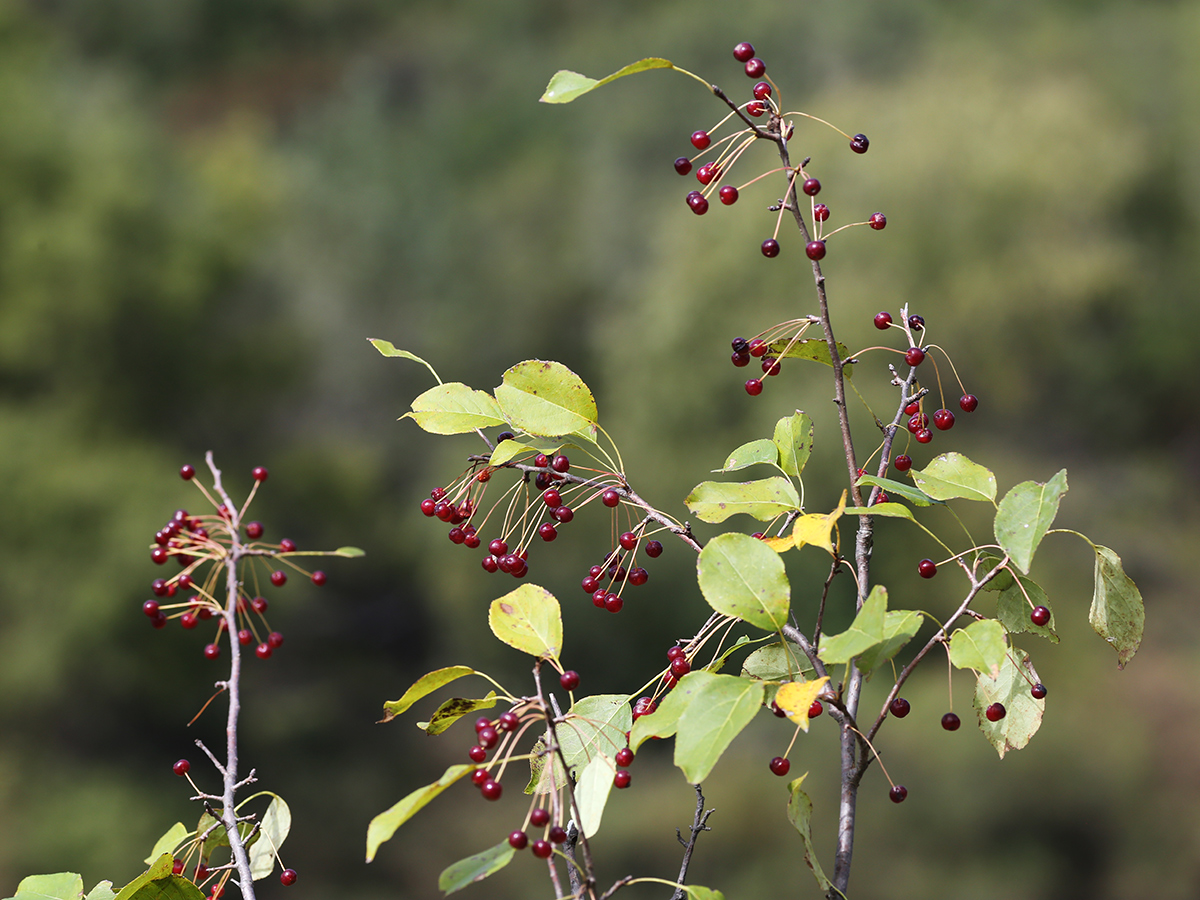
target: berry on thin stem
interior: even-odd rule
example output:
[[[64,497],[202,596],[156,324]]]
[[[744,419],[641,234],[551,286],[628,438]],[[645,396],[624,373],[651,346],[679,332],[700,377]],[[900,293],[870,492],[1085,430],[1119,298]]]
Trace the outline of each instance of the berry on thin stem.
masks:
[[[883,330],[887,330],[893,322],[892,317],[890,313],[886,311],[882,311],[874,316],[874,324],[877,329]]]
[[[762,255],[768,258],[774,258],[778,256],[780,251],[780,247],[777,240],[773,239],[764,240],[761,246]]]
[[[625,769],[619,769],[614,776],[614,788],[623,789],[629,787],[631,780],[631,774]]]
[[[975,395],[968,394],[961,396],[959,403],[961,409],[965,412],[972,412],[977,408],[978,400]]]
[[[733,51],[734,58],[739,62],[746,63],[754,56],[755,50],[752,44],[745,42],[740,42],[735,47]]]
[[[297,874],[294,869],[287,868],[289,869],[284,869],[280,876],[280,881],[282,885],[289,886],[295,883],[297,879]]]
[[[262,482],[268,479],[269,473],[266,467],[259,466],[252,469],[252,476],[256,482]]]
[[[771,772],[780,777],[786,776],[790,770],[790,762],[787,758],[777,756],[770,761],[769,766]]]
[[[766,68],[765,63],[757,57],[753,57],[746,62],[744,69],[747,76],[751,78],[760,78],[765,74]]]
[[[704,150],[710,145],[711,139],[707,132],[699,130],[692,134],[690,139],[693,146],[699,150]]]
[[[1031,611],[1030,618],[1032,623],[1040,627],[1047,625],[1050,620],[1051,614],[1049,609],[1044,606],[1037,606]]]
[[[937,568],[936,563],[929,559],[923,559],[918,566],[918,571],[921,577],[928,579],[934,577],[937,573]]]
[[[906,788],[902,785],[894,785],[889,792],[889,798],[895,803],[902,803],[906,798],[908,793]]]
[[[958,716],[952,712],[948,712],[941,718],[941,724],[944,730],[951,731],[956,731],[960,726],[961,722]]]
[[[904,718],[909,714],[911,707],[909,701],[900,697],[896,697],[890,704],[889,708],[893,716],[897,718]]]
[[[860,133],[855,135],[850,142],[850,146],[853,151],[860,154],[866,153],[869,147],[869,140],[865,135]]]
[[[186,759],[180,759],[174,763],[172,768],[175,775],[182,777],[185,776],[190,770],[190,762]]]
[[[186,464],[180,468],[180,475],[183,480],[191,480],[195,474],[195,470],[193,466],[189,464]]]
[[[580,680],[579,674],[573,670],[566,670],[560,677],[560,683],[563,689],[569,691],[573,691],[579,686]]]
[[[821,240],[815,240],[809,242],[806,246],[806,254],[812,261],[818,261],[824,258],[826,254],[826,250],[825,241]]]
[[[690,173],[692,169],[692,162],[686,157],[678,157],[674,163],[674,168],[679,175],[684,176]]]
[[[752,396],[757,396],[762,393],[763,385],[762,381],[759,379],[751,379],[746,381],[745,385],[745,389],[748,394]]]
[[[871,215],[868,221],[871,228],[875,230],[881,230],[885,228],[887,223],[886,216],[881,212],[876,212]]]
[[[1003,704],[996,702],[988,706],[985,712],[986,718],[991,722],[997,722],[1006,717],[1006,709]]]
[[[1047,690],[1045,686],[1039,682],[1034,684],[1031,689],[1031,694],[1034,699],[1044,699],[1047,694]]]

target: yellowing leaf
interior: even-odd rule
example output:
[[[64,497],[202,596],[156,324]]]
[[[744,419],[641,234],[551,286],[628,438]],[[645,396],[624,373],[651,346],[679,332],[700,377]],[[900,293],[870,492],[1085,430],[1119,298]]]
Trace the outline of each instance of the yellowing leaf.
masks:
[[[786,713],[788,718],[807,732],[809,728],[809,710],[813,702],[822,691],[829,679],[827,676],[810,681],[793,682],[782,685],[776,694],[774,703]]]
[[[539,585],[525,584],[495,601],[489,607],[489,624],[496,637],[506,644],[536,657],[556,659],[561,651],[563,638],[560,608],[555,596]]]
[[[703,521],[711,523],[719,523],[736,514],[746,514],[761,521],[769,521],[799,508],[799,498],[795,486],[786,478],[776,476],[751,482],[734,483],[707,481],[697,485],[685,500],[688,510]]]
[[[1008,750],[1024,748],[1039,728],[1043,717],[1045,701],[1032,698],[1030,685],[1041,681],[1027,654],[1019,648],[1012,648],[1006,656],[995,679],[983,673],[977,679],[974,703],[980,729],[1002,759]],[[1002,702],[1006,711],[1005,717],[996,722],[989,721],[984,711],[994,702]]]
[[[847,492],[843,491],[838,507],[829,514],[808,514],[797,518],[792,531],[792,539],[797,549],[807,544],[821,547],[832,555],[836,553],[832,538],[832,531],[837,521],[844,513],[846,506]]]
[[[1140,591],[1124,571],[1119,556],[1105,546],[1093,545],[1096,556],[1094,598],[1088,618],[1094,630],[1118,651],[1118,667],[1123,668],[1133,657],[1140,645],[1144,626],[1144,608]]]
[[[400,418],[413,418],[421,428],[431,433],[445,435],[469,432],[475,429],[501,424],[505,421],[496,400],[484,391],[475,390],[461,383],[446,383],[427,390],[413,401],[412,410]]]
[[[579,376],[561,363],[541,360],[526,360],[508,369],[503,376],[503,383],[495,389],[496,400],[510,424],[531,435],[553,437],[582,432],[595,425],[598,415],[596,404],[591,391]]]

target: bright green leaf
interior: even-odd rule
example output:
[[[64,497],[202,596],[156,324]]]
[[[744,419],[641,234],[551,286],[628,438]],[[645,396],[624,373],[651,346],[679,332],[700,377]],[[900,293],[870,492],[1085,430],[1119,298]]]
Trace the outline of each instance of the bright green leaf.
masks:
[[[112,888],[112,882],[107,879],[96,884],[83,900],[115,900],[116,895]]]
[[[558,440],[533,437],[523,437],[501,441],[496,446],[489,459],[490,464],[497,466],[528,453],[532,455],[540,452],[552,456],[564,445]]]
[[[996,479],[991,471],[955,451],[937,456],[922,470],[912,470],[911,474],[918,488],[931,498],[941,501],[959,498],[994,502],[997,491]]]
[[[775,426],[773,442],[778,450],[780,464],[784,472],[793,477],[799,477],[811,453],[814,431],[812,419],[806,414],[798,410],[793,416],[781,418]]]
[[[1089,622],[1097,633],[1112,645],[1118,654],[1118,667],[1123,668],[1135,655],[1142,639],[1144,623],[1144,608],[1140,591],[1124,571],[1119,556],[1105,546],[1093,545],[1096,556],[1094,597],[1089,614]]]
[[[661,68],[674,68],[670,61],[659,58],[646,58],[629,65],[602,79],[598,80],[567,70],[560,70],[553,75],[539,102],[552,103],[568,103],[582,95],[622,77],[644,71]]]
[[[780,358],[787,358],[806,359],[832,366],[832,362],[828,347],[824,339],[802,339],[793,343],[787,339],[782,339],[771,342],[768,354]],[[844,363],[850,355],[847,346],[837,341],[838,354]],[[852,377],[854,367],[848,363],[842,368],[846,378]]]
[[[612,758],[604,754],[597,754],[587,765],[579,775],[575,795],[579,810],[578,827],[585,837],[590,838],[598,831],[606,803],[614,781],[616,766]]]
[[[18,886],[15,898],[8,898],[8,900],[79,900],[83,893],[83,883],[80,875],[73,873],[58,873],[29,876],[22,879]]]
[[[283,844],[289,834],[292,820],[290,809],[285,801],[278,795],[269,792],[272,799],[261,821],[259,832],[259,838],[251,848],[249,858],[252,880],[260,880],[270,875],[274,869],[279,847]]]
[[[483,709],[488,709],[494,707],[496,703],[496,695],[494,691],[490,691],[486,697],[480,699],[452,698],[442,703],[427,722],[420,722],[416,724],[431,737],[442,733],[463,717]]]
[[[430,433],[444,435],[464,433],[493,425],[503,424],[505,420],[495,399],[484,391],[476,390],[460,383],[446,383],[427,390],[413,401],[412,410],[400,418],[413,418],[422,429]]]
[[[1068,490],[1066,472],[1064,468],[1045,484],[1029,481],[1017,485],[1009,491],[1001,501],[995,517],[995,533],[997,541],[1016,566],[1024,573],[1028,573],[1036,549],[1055,518],[1062,495]]]
[[[396,348],[391,342],[381,339],[367,339],[384,357],[399,357],[420,363],[426,367],[440,384],[443,381],[430,363],[410,352]]]
[[[447,788],[476,769],[475,765],[456,765],[448,768],[438,780],[412,792],[387,810],[372,819],[368,828],[366,862],[372,862],[380,845],[391,838],[400,826]]]
[[[843,511],[847,514],[880,516],[902,518],[915,521],[911,511],[903,504],[892,502],[887,502],[868,507],[848,507]]]
[[[827,666],[847,663],[853,658],[885,640],[885,616],[887,600],[886,588],[876,584],[856,615],[855,619],[847,630],[837,635],[822,634],[820,641],[818,655]]]
[[[683,887],[690,900],[724,900],[724,894],[720,891],[701,886],[691,885],[684,885]]]
[[[717,657],[704,667],[704,670],[713,673],[719,672],[723,667],[728,657],[750,643],[750,639],[745,635],[741,635],[733,645],[727,648]]]
[[[381,722],[387,722],[406,711],[416,702],[431,693],[461,677],[468,675],[475,674],[475,670],[467,666],[451,666],[430,672],[419,679],[397,700],[384,703],[385,718]]]
[[[336,556],[346,558],[357,558],[365,556],[365,552],[360,548],[349,546],[345,546],[333,551],[317,550],[298,550],[278,553],[277,555],[281,557],[322,556]]]
[[[576,702],[568,713],[565,722],[556,726],[556,734],[564,757],[573,774],[586,765],[599,754],[613,755],[627,744],[625,735],[632,725],[632,715],[628,695],[609,694],[587,696]]]
[[[766,464],[777,465],[779,460],[779,451],[774,442],[768,439],[759,439],[742,445],[732,452],[727,458],[722,468],[714,471],[721,472],[735,471],[756,464]]]
[[[541,360],[526,360],[508,369],[503,376],[503,382],[494,392],[500,408],[510,424],[531,435],[547,437],[560,436],[586,430],[595,424],[598,416],[595,400],[590,390],[580,377],[561,363]]]
[[[446,896],[471,884],[482,880],[509,864],[516,852],[506,839],[491,848],[454,863],[441,873],[438,880],[438,887]]]
[[[1053,643],[1058,643],[1059,639],[1055,631],[1054,614],[1045,593],[1041,587],[1026,576],[1020,575],[1014,580],[1010,572],[1006,570],[1003,574],[1008,585],[1001,590],[997,605],[997,618],[1008,633],[1028,632],[1047,638]],[[1040,605],[1051,609],[1051,618],[1045,627],[1036,625],[1029,618],[1033,607]],[[1002,579],[998,577],[988,584],[988,589]]]
[[[992,618],[973,622],[965,628],[956,630],[952,635],[950,641],[950,660],[957,668],[968,668],[993,677],[997,676],[1003,663],[1007,657],[1007,646],[1004,629],[1000,623]]]
[[[123,887],[114,900],[206,900],[205,896],[191,880],[172,874],[173,858],[171,854],[164,854],[144,873]]]
[[[731,483],[707,481],[697,485],[685,500],[688,510],[704,522],[719,523],[736,514],[746,514],[761,521],[769,521],[779,516],[799,509],[799,497],[792,482],[780,475],[761,480],[741,483]]]
[[[808,659],[798,645],[790,642],[770,644],[755,651],[747,657],[743,664],[743,675],[769,682],[791,681],[813,671]]]
[[[883,641],[860,653],[856,663],[857,668],[868,675],[881,665],[894,657],[918,632],[922,623],[921,613],[916,611],[897,610],[887,612],[885,616]]]
[[[890,495],[901,497],[920,507],[927,507],[940,502],[935,500],[920,490],[902,482],[890,479],[867,475],[859,476],[857,483],[861,485],[874,485],[880,487]],[[871,512],[874,514],[874,507]]]
[[[150,865],[165,853],[172,853],[191,833],[182,822],[177,822],[156,842],[150,854],[144,861],[145,865]]]
[[[715,675],[701,671],[693,671],[680,680],[669,696],[673,697],[681,692],[690,699],[679,718],[676,733],[674,761],[690,783],[697,784],[705,779],[730,743],[753,718],[763,704],[763,683],[728,675]]]
[[[1031,684],[1040,683],[1040,678],[1034,669],[1026,653],[1018,648],[1013,648],[1007,653],[996,679],[984,674],[978,675],[974,702],[980,729],[1002,759],[1007,751],[1025,747],[1042,722],[1045,700],[1035,700],[1030,693]],[[984,711],[994,702],[1002,702],[1006,711],[1005,717],[996,722],[989,722]]]
[[[811,800],[801,787],[807,775],[806,773],[788,784],[790,795],[787,810],[788,818],[799,833],[804,846],[804,855],[805,861],[813,873],[821,890],[828,891],[832,884],[825,875],[816,857],[811,836],[811,827],[812,805]]]
[[[786,624],[789,610],[790,590],[783,561],[777,553],[750,536],[738,533],[726,533],[711,540],[700,553],[697,565],[699,586],[706,601],[717,612],[737,617],[764,630],[777,631]]]
[[[510,646],[539,658],[557,658],[562,648],[563,633],[559,603],[552,593],[537,585],[525,584],[491,603],[489,610],[489,624],[496,637]]]
[[[655,713],[641,716],[633,723],[630,733],[629,746],[635,753],[645,740],[652,738],[665,738],[676,734],[679,721],[692,699],[692,693],[690,689],[682,692],[674,689],[662,698]],[[698,673],[694,672],[684,677],[687,679]],[[702,682],[698,681],[694,683],[697,689]],[[700,673],[706,675],[711,673]]]

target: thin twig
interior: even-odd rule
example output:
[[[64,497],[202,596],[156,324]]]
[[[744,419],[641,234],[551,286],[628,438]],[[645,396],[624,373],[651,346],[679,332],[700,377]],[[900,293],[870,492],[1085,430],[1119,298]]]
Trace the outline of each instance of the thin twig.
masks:
[[[712,830],[707,824],[708,819],[716,809],[703,810],[705,801],[700,783],[693,785],[697,798],[697,803],[693,821],[690,831],[690,837],[685,843],[678,829],[676,831],[678,839],[685,848],[677,883],[681,885],[685,884],[691,859],[699,833]],[[686,891],[681,887],[677,887],[671,900],[682,900]]]

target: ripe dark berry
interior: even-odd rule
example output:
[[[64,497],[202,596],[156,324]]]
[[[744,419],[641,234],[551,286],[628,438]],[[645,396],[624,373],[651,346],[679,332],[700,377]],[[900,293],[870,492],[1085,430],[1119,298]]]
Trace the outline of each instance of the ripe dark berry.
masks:
[[[268,643],[261,643],[255,648],[255,653],[258,658],[265,660],[270,658],[274,651]]]
[[[285,886],[290,886],[296,882],[297,878],[297,874],[294,869],[284,869],[280,876],[280,883]]]
[[[189,630],[195,628],[198,624],[198,619],[195,612],[186,612],[180,619],[182,627]]]
[[[623,599],[618,595],[614,593],[608,593],[605,597],[604,605],[606,610],[611,613],[619,613],[623,608]]]
[[[278,649],[284,641],[284,637],[279,631],[273,631],[268,635],[267,644],[272,649]]]
[[[628,582],[634,586],[640,586],[645,584],[648,580],[648,573],[643,567],[634,567],[629,573]]]
[[[484,762],[487,756],[487,751],[483,746],[475,745],[469,749],[468,754],[471,761],[478,764]]]
[[[778,256],[780,251],[780,247],[777,240],[773,239],[766,239],[761,246],[761,251],[764,256],[768,258],[774,258]]]
[[[915,367],[921,364],[925,358],[925,353],[920,347],[910,347],[905,354],[905,362],[911,367]]]
[[[997,722],[1003,719],[1006,715],[1006,710],[1002,703],[996,702],[988,706],[985,712],[986,718],[991,722]]]
[[[499,566],[495,557],[494,557],[489,554],[481,560],[481,565],[484,570],[490,574],[499,570]]]
[[[947,409],[939,409],[934,413],[933,422],[938,429],[943,431],[948,430],[953,427],[955,420],[953,413]]]
[[[540,468],[545,468],[549,466],[550,460],[546,454],[542,453],[535,454],[533,461],[533,466]]]
[[[668,660],[672,661],[675,659],[686,655],[686,651],[679,645],[673,645],[666,653]]]
[[[153,618],[157,616],[159,612],[159,603],[154,600],[148,600],[143,603],[142,608],[143,613],[148,617]]]
[[[172,870],[172,874],[177,875],[182,874],[184,866],[184,861],[177,858],[173,860]]]
[[[929,424],[929,419],[927,415],[918,412],[911,417],[906,426],[911,433],[915,434],[924,428]]]
[[[569,691],[574,691],[579,685],[580,681],[580,677],[576,671],[572,670],[568,670],[560,675],[560,683],[563,689]]]
[[[217,659],[220,654],[220,646],[214,643],[206,645],[203,652],[206,659],[213,660]]]
[[[724,185],[719,189],[718,194],[721,201],[724,205],[731,205],[737,201],[739,194],[737,188],[731,185]]]
[[[756,338],[750,341],[748,347],[748,351],[750,355],[756,358],[762,357],[769,349],[769,345],[761,339]]]
[[[850,142],[850,146],[853,151],[860,154],[867,152],[869,145],[869,141],[867,137],[861,133],[855,135]]]
[[[622,768],[627,767],[634,761],[634,753],[629,747],[619,749],[615,755],[615,761],[617,766]]]
[[[520,720],[518,715],[510,710],[500,715],[497,727],[501,730],[508,732],[515,731],[519,725]]]
[[[477,732],[477,737],[480,744],[486,749],[491,749],[496,745],[499,739],[498,731],[492,725],[488,724],[481,728]]]
[[[747,76],[751,78],[760,78],[765,74],[766,68],[765,64],[761,59],[754,57],[745,62],[744,70]]]
[[[570,462],[567,456],[562,454],[560,454],[555,456],[551,462],[551,468],[556,472],[562,474],[567,472],[570,467]]]
[[[618,542],[621,547],[626,550],[629,551],[633,550],[637,543],[638,539],[636,535],[632,532],[624,532],[619,537]]]
[[[464,540],[464,546],[465,546],[471,549],[477,549],[481,544],[481,540],[476,533],[472,532],[467,534],[466,538]]]
[[[646,555],[652,558],[656,558],[661,555],[663,548],[662,544],[656,540],[650,540],[645,546]]]
[[[731,347],[734,353],[747,353],[749,348],[749,343],[744,337],[736,337],[731,342]]]
[[[745,385],[745,389],[748,394],[752,396],[757,396],[761,394],[763,387],[762,381],[759,379],[751,379],[746,381]]]
[[[547,809],[538,807],[532,810],[530,814],[530,824],[535,827],[543,827],[550,821],[550,815]]]
[[[811,260],[818,261],[824,258],[826,254],[825,242],[822,240],[815,240],[809,242],[806,246],[806,254]]]
[[[500,557],[506,555],[508,552],[509,548],[506,542],[501,539],[494,539],[489,544],[488,550],[493,556]]]
[[[821,186],[819,180],[812,178],[808,178],[803,182],[802,189],[805,194],[809,196],[814,196],[820,192]]]
[[[935,576],[937,572],[937,566],[931,559],[924,559],[918,564],[918,569],[920,576],[927,579]]]
[[[874,324],[877,329],[884,330],[888,329],[892,323],[892,317],[890,313],[886,311],[881,311],[874,316]]]
[[[510,431],[505,431],[497,435],[497,444],[507,440],[513,440],[515,437],[514,433]]]
[[[686,157],[680,157],[675,160],[674,167],[677,173],[682,176],[685,176],[691,172],[692,168],[692,162]]]
[[[614,776],[614,786],[618,789],[626,789],[631,783],[631,774],[625,769],[619,769]]]
[[[1047,694],[1047,689],[1042,683],[1035,683],[1031,689],[1031,694],[1034,699],[1044,699]]]
[[[287,574],[281,570],[277,570],[271,573],[270,578],[272,584],[277,587],[281,587],[287,582]]]
[[[252,599],[250,604],[253,611],[261,615],[268,609],[269,605],[268,601],[262,597],[256,597]]]
[[[958,716],[952,712],[948,712],[941,718],[941,724],[944,730],[951,731],[956,731],[960,726],[961,722]]]
[[[635,703],[633,707],[632,716],[634,720],[642,716],[651,714],[655,712],[658,704],[650,697],[641,697]]]
[[[738,61],[744,63],[751,59],[754,55],[754,48],[749,42],[740,42],[735,47],[733,51],[734,58]]]
[[[517,830],[510,833],[508,838],[508,842],[515,850],[523,850],[528,844],[528,837],[524,831]]]
[[[423,514],[428,517],[433,517],[436,504],[432,499],[427,498],[421,501],[420,507]]]
[[[253,522],[247,523],[245,527],[247,537],[253,540],[255,540],[261,537],[263,533],[263,527],[261,523],[254,520]]]
[[[491,720],[487,717],[478,717],[474,724],[474,730],[478,735],[483,729],[491,727]]]
[[[1049,609],[1044,606],[1037,606],[1031,611],[1030,618],[1033,624],[1039,626],[1045,626],[1050,620],[1051,615]]]
[[[174,763],[172,768],[175,775],[182,777],[186,775],[190,770],[190,762],[186,759],[180,759]]]
[[[180,468],[180,477],[184,480],[191,480],[195,474],[195,470],[193,466],[189,464],[186,464]]]
[[[553,848],[549,841],[538,839],[532,844],[531,851],[535,857],[546,859],[550,857],[553,853]]]
[[[770,84],[766,82],[759,82],[754,85],[752,92],[755,99],[761,101],[772,94],[772,88]]]
[[[697,170],[696,177],[701,184],[707,186],[714,180],[719,173],[719,168],[713,163],[708,163],[703,165]],[[693,195],[700,195],[698,191],[689,192],[689,204],[694,199]]]
[[[822,203],[814,206],[813,211],[816,221],[823,222],[828,220],[830,213],[828,206]]]
[[[481,792],[484,798],[490,801],[495,801],[501,798],[503,788],[500,783],[489,779],[482,784],[481,788]]]
[[[680,656],[671,661],[670,666],[671,674],[677,678],[681,678],[686,675],[691,671],[690,663],[685,656]]]
[[[909,714],[911,707],[909,701],[903,698],[898,697],[893,699],[889,707],[891,714],[897,718],[904,718]]]
[[[553,826],[549,831],[548,838],[552,844],[560,844],[565,842],[567,838],[567,832],[560,826]]]
[[[169,553],[165,547],[157,546],[152,551],[151,555],[152,561],[156,564],[161,565],[165,563],[169,557]]]
[[[787,775],[790,770],[790,762],[787,758],[777,756],[770,761],[769,766],[771,772],[776,775],[782,777]]]
[[[538,490],[544,490],[549,487],[553,480],[548,472],[538,472],[535,479],[535,485]]]
[[[294,552],[296,549],[296,544],[291,540],[286,538],[281,540],[280,547],[281,552]]]
[[[556,539],[557,533],[555,526],[552,524],[547,522],[540,525],[538,529],[539,536],[546,542],[550,542]]]
[[[761,117],[766,111],[766,105],[760,101],[752,101],[746,105],[746,112],[753,117]]]
[[[471,776],[471,781],[477,788],[482,786],[486,781],[490,779],[490,775],[487,769],[481,768],[473,772]]]
[[[692,133],[690,140],[694,147],[699,150],[704,150],[710,145],[711,141],[710,137],[707,132],[701,130]]]
[[[564,505],[556,508],[551,512],[554,518],[561,523],[568,523],[573,520],[574,514],[573,509],[568,506]]]
[[[780,364],[775,357],[764,356],[762,360],[762,371],[767,375],[772,376],[776,375],[780,372],[781,368]]]
[[[810,706],[808,713],[810,719],[819,716],[823,713],[823,706],[819,700],[814,700]]]
[[[601,496],[601,500],[604,506],[611,508],[614,508],[620,504],[620,496],[616,490],[609,489],[602,492]]]
[[[262,482],[268,479],[269,473],[266,467],[259,466],[252,469],[252,476],[256,482]]]
[[[158,578],[153,581],[151,587],[154,594],[159,597],[166,596],[168,592],[168,585],[165,579]]]
[[[593,604],[598,608],[604,608],[608,592],[604,587],[600,587],[592,593]]]
[[[254,639],[253,633],[248,629],[240,629],[237,634],[237,638],[240,645],[247,646],[252,643],[253,643]]]
[[[893,464],[898,471],[905,472],[911,469],[912,461],[910,457],[906,455],[900,455],[895,458]]]
[[[906,798],[908,793],[905,787],[901,785],[894,785],[889,792],[889,798],[895,803],[902,803]]]
[[[908,324],[911,330],[916,331],[923,331],[925,322],[922,316],[913,314],[908,317]]]
[[[588,574],[581,582],[581,586],[585,593],[594,594],[599,588],[599,580],[595,577]]]
[[[869,224],[872,229],[877,230],[881,230],[885,228],[887,223],[886,216],[880,212],[876,212],[871,215],[869,219]]]
[[[698,215],[702,215],[706,213],[709,207],[708,200],[702,196],[699,192],[693,192],[687,196],[687,203],[694,213]]]
[[[925,444],[930,442],[933,436],[931,431],[926,428],[918,431],[915,435],[915,439],[920,443]]]
[[[959,403],[961,409],[965,412],[972,412],[977,408],[978,402],[977,397],[970,394],[966,394],[961,397]]]

